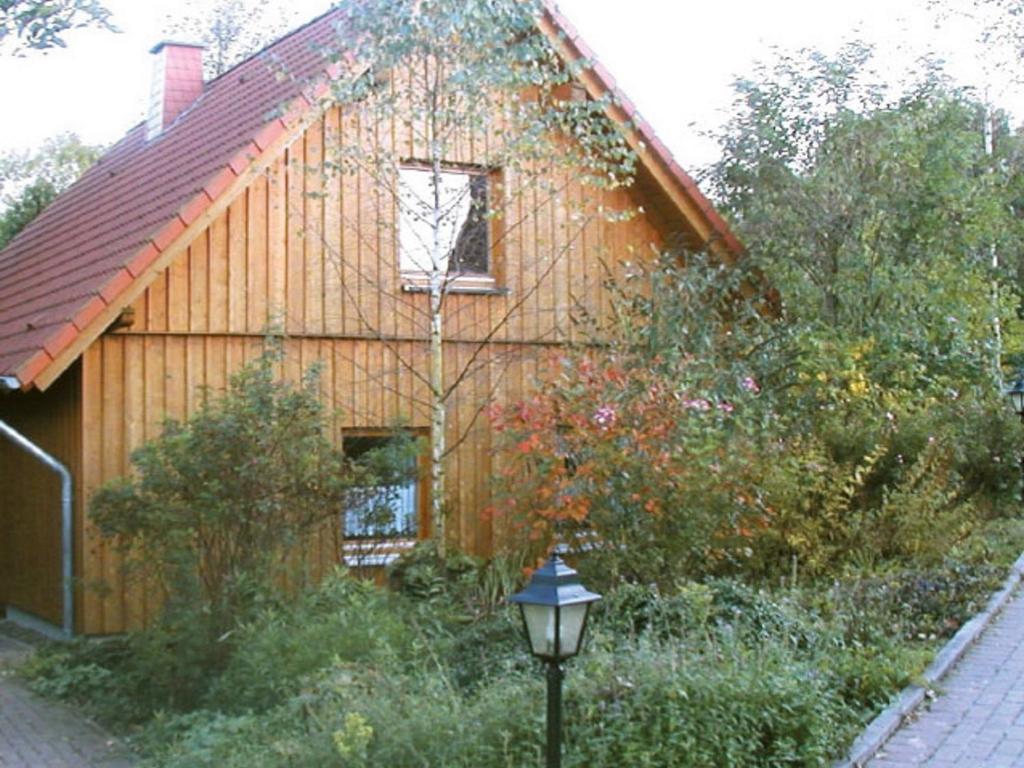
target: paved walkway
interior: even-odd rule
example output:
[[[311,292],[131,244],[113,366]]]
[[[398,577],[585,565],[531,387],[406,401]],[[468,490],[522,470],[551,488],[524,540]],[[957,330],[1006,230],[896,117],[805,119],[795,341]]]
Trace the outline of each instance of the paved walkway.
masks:
[[[913,721],[903,725],[873,760],[867,763],[868,768],[893,768],[911,766],[927,766],[931,768],[999,768],[1024,767],[1024,591],[1019,591],[940,685],[937,699]]]
[[[0,631],[0,768],[130,768],[131,762],[124,758],[117,742],[99,728],[68,707],[44,700],[30,691],[13,673],[13,669],[32,653],[31,645]]]

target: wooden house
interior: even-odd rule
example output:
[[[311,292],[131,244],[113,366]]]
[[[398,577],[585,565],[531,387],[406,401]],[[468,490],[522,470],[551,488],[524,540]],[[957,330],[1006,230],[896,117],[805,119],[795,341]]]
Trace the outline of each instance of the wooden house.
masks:
[[[204,389],[222,390],[231,372],[260,351],[267,328],[275,324],[286,333],[287,376],[321,360],[325,399],[340,415],[340,434],[368,438],[403,418],[412,430],[427,427],[421,380],[397,356],[425,365],[423,329],[408,321],[402,304],[422,299],[404,279],[396,249],[379,243],[379,218],[389,214],[371,201],[367,180],[357,174],[326,181],[303,170],[320,162],[330,142],[345,142],[345,105],[326,102],[328,69],[314,44],[330,44],[336,19],[334,10],[298,29],[211,82],[202,82],[201,49],[177,44],[158,45],[150,118],[135,127],[0,254],[0,607],[77,633],[105,634],[140,626],[157,607],[150,596],[121,582],[118,555],[95,534],[85,514],[88,497],[99,485],[128,471],[130,451],[159,434],[165,417],[186,418],[200,402]],[[543,253],[564,236],[558,202],[530,214],[533,223],[489,259],[477,283],[469,282],[446,302],[446,361],[455,368],[473,354],[503,359],[502,366],[480,366],[464,384],[448,415],[454,448],[448,463],[449,540],[466,551],[488,553],[496,533],[479,512],[487,501],[492,436],[479,404],[519,398],[532,381],[539,356],[570,338],[569,312],[575,303],[598,315],[607,305],[603,277],[609,254],[645,254],[678,235],[697,245],[712,242],[727,258],[741,254],[741,245],[561,14],[550,6],[538,22],[565,61],[588,61],[578,81],[586,99],[614,95],[606,111],[621,127],[640,162],[631,188],[586,193],[589,203],[611,210],[642,209],[642,214],[619,223],[600,218],[588,224],[566,260],[545,267],[523,255]],[[345,556],[341,524],[337,536],[323,536],[309,556],[316,568],[329,568]],[[513,315],[498,334],[485,335],[511,306]],[[266,60],[284,63],[293,77],[276,77]],[[567,195],[583,199],[584,191],[565,173]],[[62,514],[61,476],[65,469],[70,501]],[[416,536],[428,533],[425,519],[407,526]],[[473,163],[472,146],[452,163]],[[105,592],[88,587],[103,578],[113,587]],[[385,140],[402,141],[397,128]]]

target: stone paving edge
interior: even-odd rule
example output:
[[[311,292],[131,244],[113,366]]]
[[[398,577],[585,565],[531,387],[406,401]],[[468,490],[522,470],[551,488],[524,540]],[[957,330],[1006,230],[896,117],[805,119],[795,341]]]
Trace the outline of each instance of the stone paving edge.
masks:
[[[852,745],[845,759],[835,764],[833,768],[861,768],[869,760],[874,757],[894,733],[921,704],[930,690],[948,673],[993,621],[1009,600],[1024,576],[1024,552],[1011,566],[1010,573],[999,590],[992,595],[984,610],[965,623],[940,651],[922,675],[925,685],[912,684],[903,689],[897,699],[872,720]]]

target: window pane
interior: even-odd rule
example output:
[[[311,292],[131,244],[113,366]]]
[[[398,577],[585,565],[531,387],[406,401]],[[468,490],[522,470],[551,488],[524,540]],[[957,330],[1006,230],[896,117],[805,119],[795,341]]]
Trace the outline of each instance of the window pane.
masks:
[[[562,607],[560,611],[561,617],[559,645],[561,657],[569,657],[578,653],[581,640],[583,627],[590,607],[586,602]]]
[[[375,468],[374,474],[382,480],[381,485],[372,487],[355,487],[348,492],[343,518],[345,538],[376,538],[415,537],[418,529],[419,487],[415,458],[403,455],[397,457],[383,449],[394,445],[389,437],[356,435],[344,437],[343,444],[346,455],[351,459]],[[401,461],[401,466],[394,465],[394,461]]]
[[[437,194],[435,201],[435,176],[432,171],[423,169],[401,169],[399,175],[399,269],[409,272],[432,272],[435,234],[438,247],[438,268],[444,273],[462,271],[478,274],[488,273],[487,175],[444,170],[438,177]],[[437,221],[435,229],[435,202]]]
[[[382,486],[373,488],[356,488],[351,491],[346,505],[344,530],[346,538],[375,538],[416,537],[418,521],[418,483],[412,482],[405,485]]]
[[[555,630],[556,608],[552,606],[546,606],[530,604],[520,604],[529,637],[532,652],[537,655],[550,658],[555,656]]]
[[[473,274],[488,274],[489,270],[489,225],[486,215],[488,207],[488,181],[485,175],[469,175],[470,209],[456,240],[452,271]]]

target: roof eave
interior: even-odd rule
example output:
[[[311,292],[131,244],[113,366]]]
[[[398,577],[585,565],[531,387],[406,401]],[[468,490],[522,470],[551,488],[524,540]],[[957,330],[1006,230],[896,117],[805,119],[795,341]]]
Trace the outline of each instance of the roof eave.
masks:
[[[567,62],[588,64],[579,78],[592,99],[599,99],[610,96],[610,102],[606,108],[607,115],[623,128],[628,142],[640,160],[666,194],[709,246],[730,260],[741,257],[746,249],[710,202],[699,189],[695,181],[678,163],[647,121],[642,118],[635,106],[618,88],[614,79],[605,67],[600,63],[569,20],[559,11],[553,0],[543,0],[544,11],[538,25],[557,51]]]
[[[279,116],[265,123],[227,163],[211,176],[162,228],[152,235],[122,266],[76,317],[61,325],[49,338],[42,348],[36,351],[14,371],[23,388],[47,389],[157,276],[252,180],[284,147],[305,130],[328,105],[330,97],[329,73],[284,105]]]

